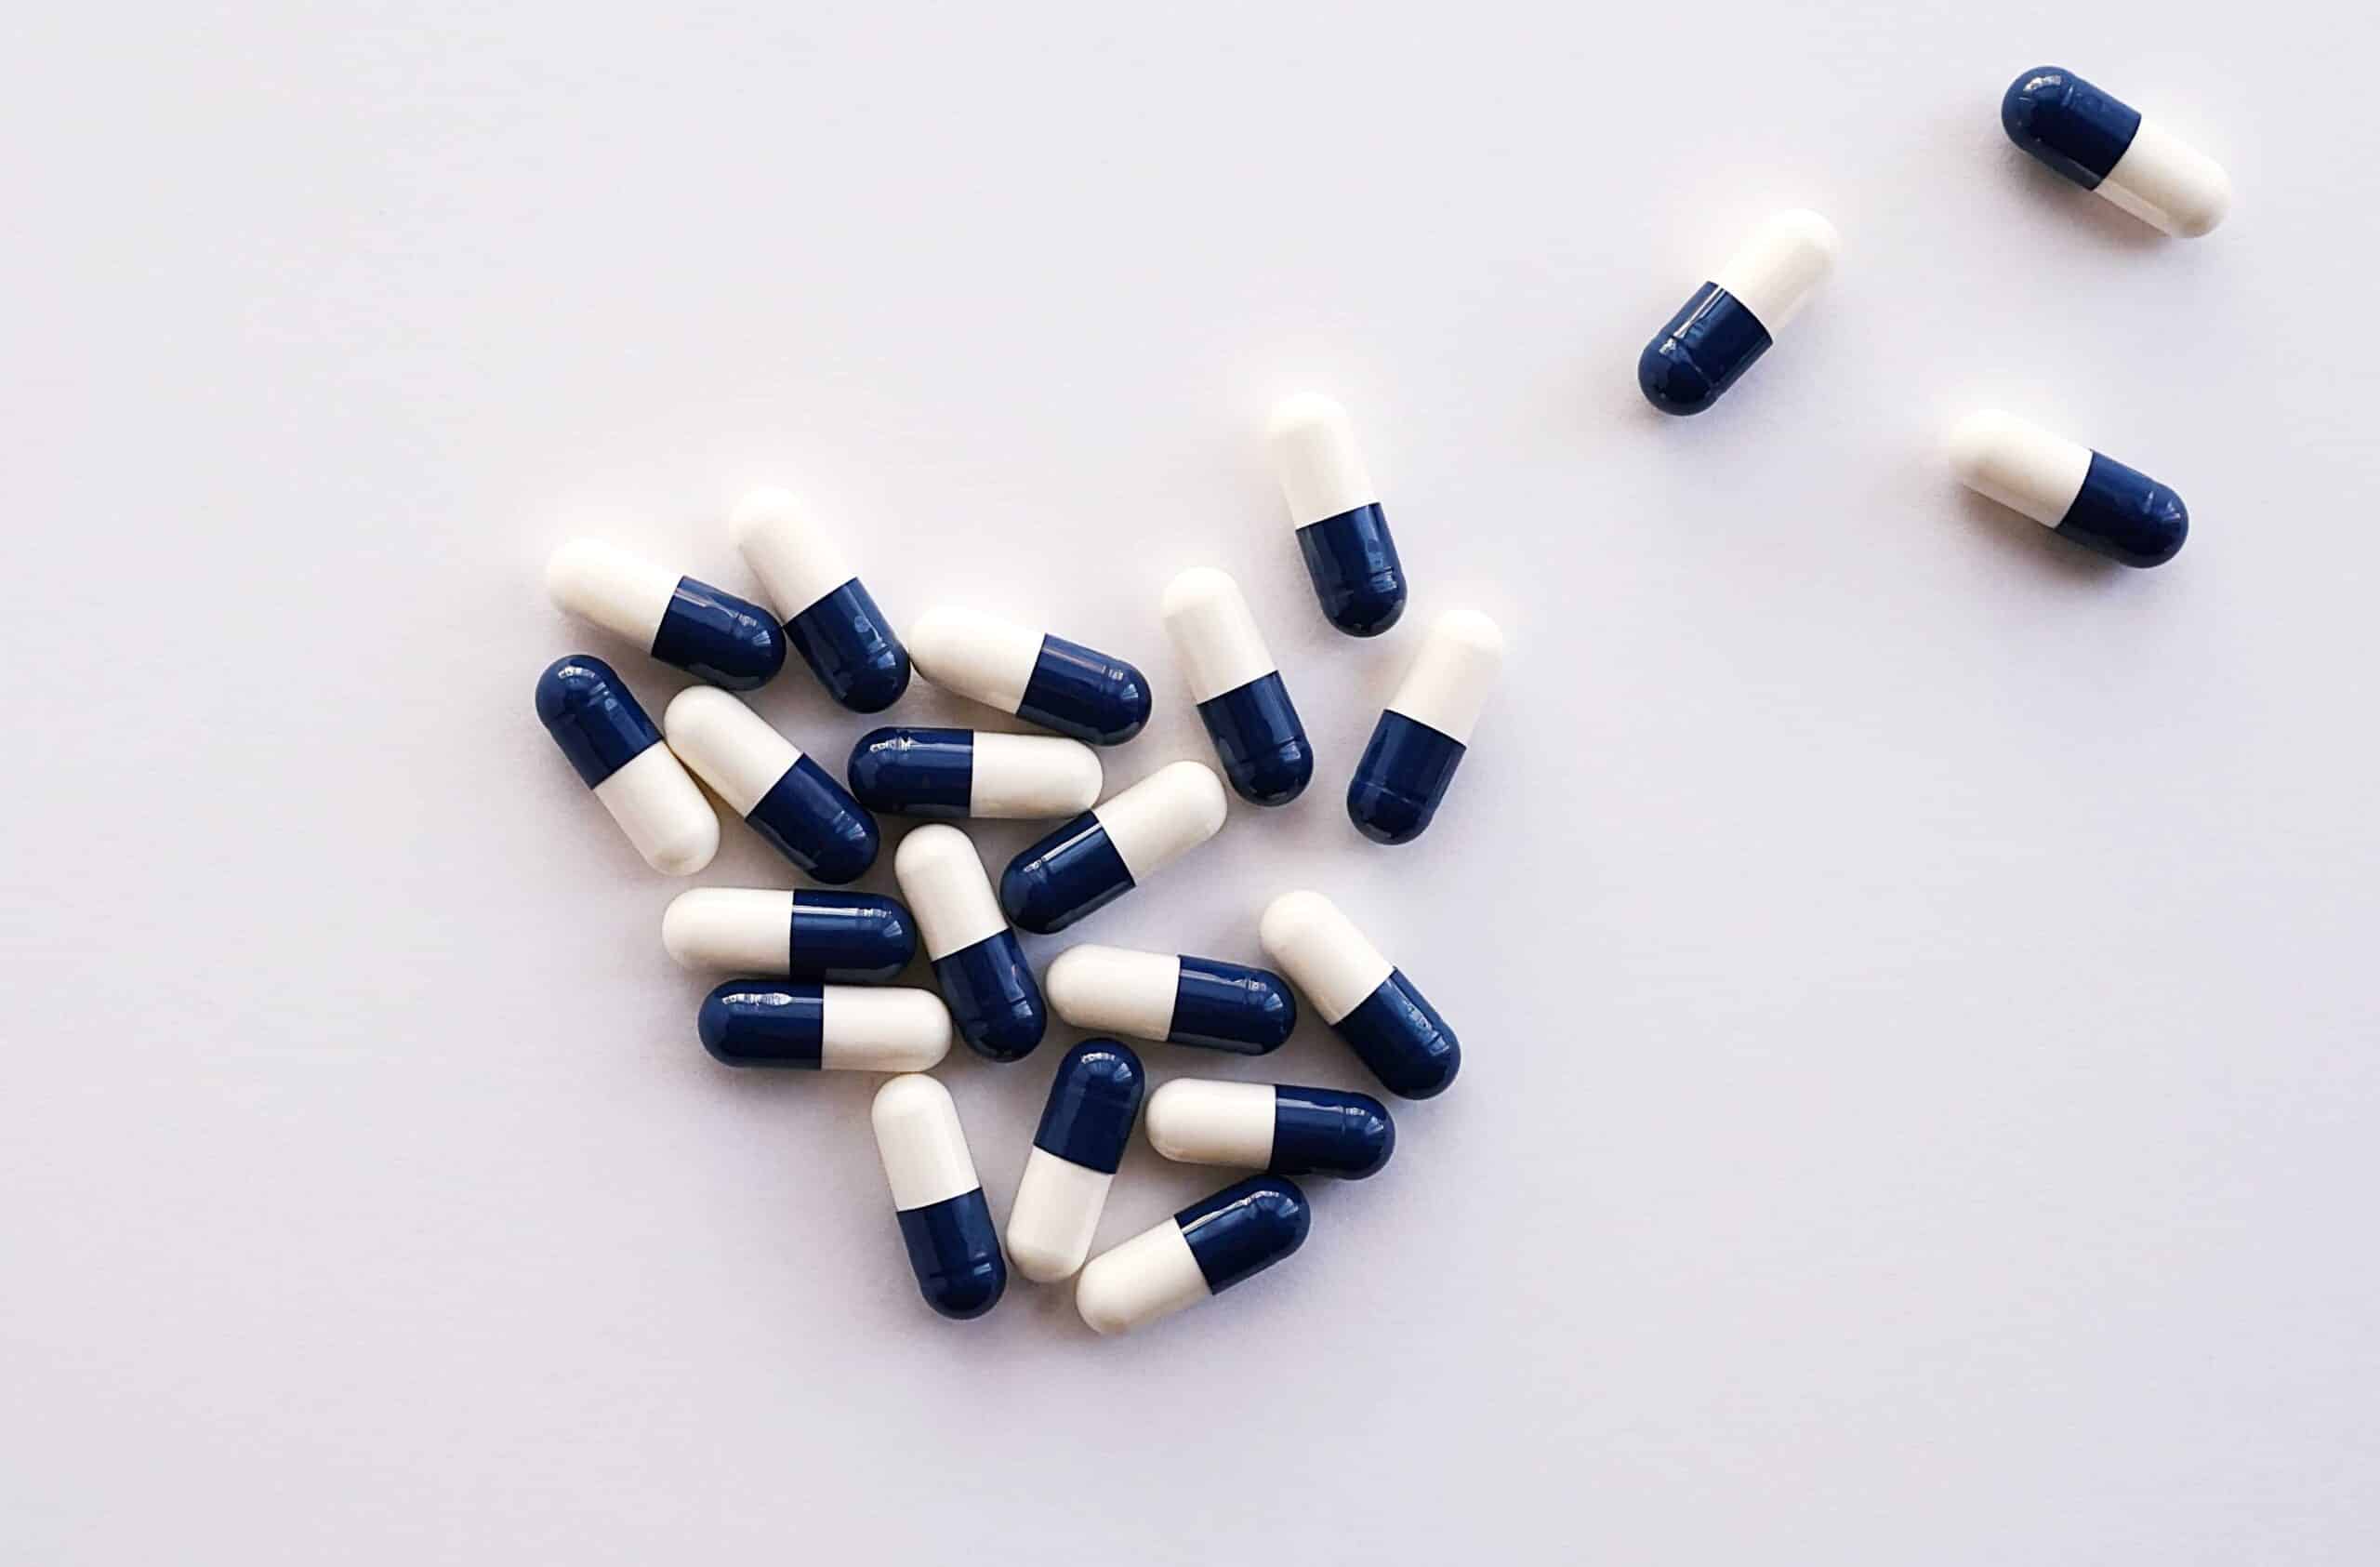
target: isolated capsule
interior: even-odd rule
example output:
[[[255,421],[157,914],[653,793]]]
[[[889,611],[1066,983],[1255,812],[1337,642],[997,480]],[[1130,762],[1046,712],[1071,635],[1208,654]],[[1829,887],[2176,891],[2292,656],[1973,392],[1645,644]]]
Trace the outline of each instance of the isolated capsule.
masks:
[[[1004,1292],[1008,1271],[952,1096],[941,1082],[927,1075],[908,1074],[892,1078],[879,1089],[872,1103],[871,1120],[905,1245],[923,1297],[937,1313],[957,1320],[971,1320],[991,1310]]]
[[[1305,1242],[1311,1216],[1304,1195],[1293,1181],[1269,1174],[1242,1180],[1181,1210],[1170,1218],[1101,1255],[1083,1268],[1077,1288],[1077,1308],[1088,1325],[1102,1335],[1123,1334],[1204,1300],[1287,1258]]]
[[[1349,635],[1367,637],[1383,633],[1396,623],[1407,603],[1408,584],[1385,515],[1376,495],[1345,408],[1327,396],[1307,392],[1283,400],[1274,410],[1268,436],[1301,552],[1324,616]]]
[[[1134,737],[1146,723],[1152,704],[1145,677],[1133,665],[1077,644],[968,609],[934,608],[920,617],[910,628],[909,642],[919,672],[940,688],[1091,745],[1117,745]]]
[[[1504,640],[1496,623],[1481,613],[1466,609],[1448,612],[1435,621],[1375,727],[1348,788],[1346,804],[1351,820],[1367,838],[1384,844],[1402,844],[1417,839],[1430,825],[1462,759],[1480,711],[1501,671]]]
[[[724,1065],[890,1072],[924,1071],[945,1057],[953,1035],[950,1016],[941,999],[925,990],[906,988],[877,988],[736,978],[714,988],[698,1012],[698,1034],[708,1054]]]
[[[560,609],[637,644],[652,657],[729,690],[753,690],[775,676],[786,658],[786,642],[774,618],[761,606],[599,540],[579,538],[559,547],[549,559],[546,579],[549,594]]]
[[[559,748],[652,869],[672,875],[692,875],[710,863],[719,843],[719,826],[711,806],[662,740],[661,733],[612,667],[591,655],[573,654],[557,660],[541,674],[536,689],[535,709]]]
[[[1034,1282],[1050,1282],[1074,1275],[1087,1258],[1109,1189],[1140,1109],[1145,1079],[1136,1055],[1116,1040],[1090,1039],[1077,1045],[1060,1061],[1011,1211],[1006,1232],[1007,1251],[1020,1271]]]
[[[1152,1147],[1167,1160],[1208,1165],[1229,1165],[1290,1175],[1324,1174],[1350,1179],[1362,1179],[1382,1169],[1394,1151],[1396,1129],[1387,1109],[1377,1099],[1364,1094],[1291,1085],[1177,1077],[1161,1085],[1147,1102],[1146,1130]]]
[[[664,730],[670,750],[761,837],[800,869],[823,882],[839,884],[855,880],[872,866],[879,850],[877,823],[833,777],[733,696],[698,685],[681,692],[664,712]]]
[[[1000,905],[1019,928],[1044,936],[1065,928],[1122,896],[1183,853],[1212,837],[1223,824],[1228,810],[1223,789],[1211,769],[1197,762],[1178,762],[1162,768],[1059,829],[1014,857],[1000,879]]]
[[[1696,291],[1640,355],[1639,378],[1643,392],[1655,407],[1673,415],[1691,415],[1711,406],[1770,346],[1829,272],[1840,245],[1837,232],[1826,219],[1806,209],[1792,209],[1773,216]]]
[[[706,887],[682,892],[666,910],[661,926],[664,948],[679,964],[691,969],[775,976],[845,984],[879,984],[894,978],[917,952],[917,936],[908,911],[892,898],[865,894]]]
[[[1281,895],[1265,910],[1260,923],[1260,943],[1266,953],[1313,1002],[1316,1010],[1390,1092],[1408,1098],[1428,1098],[1446,1090],[1458,1073],[1461,1058],[1458,1039],[1422,995],[1326,896],[1303,890]]]
[[[1044,1002],[1016,938],[1004,919],[974,847],[957,828],[930,823],[911,830],[895,851],[894,873],[921,929],[925,949],[962,1039],[978,1054],[995,1061],[1014,1061],[1033,1051],[1047,1028]]]
[[[1298,1012],[1288,980],[1271,971],[1211,959],[1080,944],[1059,955],[1043,976],[1049,1002],[1064,1020],[1076,1028],[1252,1056],[1278,1050],[1294,1029]]]
[[[730,519],[732,537],[783,620],[784,635],[836,702],[852,710],[870,714],[891,706],[906,689],[910,676],[909,656],[833,538],[813,519],[802,514],[794,498],[784,489],[763,488],[748,493]]]
[[[2224,167],[2123,102],[2061,67],[2043,66],[2020,74],[2003,95],[2001,114],[2003,130],[2017,147],[2056,172],[2171,236],[2198,238],[2215,228],[2227,213],[2232,192]]]
[[[2127,466],[2003,411],[1986,410],[1968,417],[1955,428],[1950,441],[1952,465],[1961,484],[2051,528],[2058,535],[2132,567],[2155,566],[2174,558],[2188,538],[2188,514],[2178,494]]]
[[[1254,804],[1275,807],[1293,801],[1310,782],[1314,765],[1312,748],[1274,659],[1236,581],[1219,569],[1197,568],[1176,576],[1164,593],[1160,615],[1186,673],[1196,705],[1234,790]]]
[[[1096,751],[1077,740],[1051,736],[1026,736],[952,728],[886,728],[870,731],[854,745],[847,770],[854,795],[871,810],[937,818],[1030,819],[1071,816],[1091,807],[1101,792],[1104,777]]]

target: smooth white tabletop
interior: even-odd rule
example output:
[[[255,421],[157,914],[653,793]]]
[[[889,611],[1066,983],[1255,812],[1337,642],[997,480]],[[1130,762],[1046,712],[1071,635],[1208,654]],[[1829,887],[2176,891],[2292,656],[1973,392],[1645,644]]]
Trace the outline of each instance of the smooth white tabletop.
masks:
[[[1530,4],[1440,8],[800,6],[52,9],[0,61],[15,239],[0,253],[8,376],[7,667],[18,676],[0,978],[10,1046],[0,1139],[0,1556],[29,1562],[1318,1561],[2332,1564],[2380,1556],[2375,937],[2380,913],[2373,599],[2380,583],[2370,8],[2133,5],[1792,8],[1724,2],[1687,12]],[[706,1057],[657,923],[677,884],[644,870],[532,717],[535,675],[565,650],[610,657],[656,713],[682,678],[555,615],[538,576],[556,541],[591,531],[749,591],[723,519],[762,482],[838,518],[867,583],[898,618],[943,600],[1000,609],[1143,664],[1159,709],[1110,785],[1208,751],[1156,616],[1164,582],[1195,563],[1239,575],[1324,757],[1311,794],[1277,814],[1236,805],[1220,839],[1063,937],[1252,959],[1258,910],[1296,884],[1340,898],[1461,1030],[1467,1064],[1373,1181],[1312,1184],[1313,1238],[1292,1263],[1135,1339],[1095,1339],[1061,1290],[1024,1283],[980,1323],[936,1320],[909,1280],[866,1118],[875,1078],[729,1072]],[[2049,60],[2080,69],[2223,158],[2240,199],[2214,237],[2175,243],[2020,159],[1996,124],[2007,80]],[[1311,386],[1351,408],[1417,587],[1406,626],[1357,644],[1315,614],[1260,440],[1271,399]],[[1514,655],[1439,826],[1408,849],[1359,842],[1340,805],[1353,759],[1431,612],[1465,603],[1500,618]],[[1937,445],[1978,404],[2018,410],[2174,484],[2196,519],[2178,562],[2128,574],[1953,487]],[[1633,385],[1638,349],[1759,217],[1798,204],[1840,225],[1842,265],[1781,343],[1713,413],[1664,420]],[[1024,1065],[944,1067],[1003,1218],[1065,1030]],[[1150,1045],[1151,1071],[1368,1085],[1342,1046],[1313,1026],[1262,1063]],[[1108,1246],[1226,1178],[1134,1149],[1100,1231]],[[758,705],[835,765],[864,729],[793,671]],[[795,883],[733,823],[705,885]],[[892,719],[965,723],[971,710],[922,690]],[[994,870],[1040,829],[999,823],[976,834]]]

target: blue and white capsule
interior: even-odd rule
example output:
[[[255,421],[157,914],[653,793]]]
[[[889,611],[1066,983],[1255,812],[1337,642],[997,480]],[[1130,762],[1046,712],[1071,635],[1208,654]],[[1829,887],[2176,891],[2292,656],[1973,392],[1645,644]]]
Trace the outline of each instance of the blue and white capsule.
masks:
[[[714,988],[698,1011],[698,1035],[707,1051],[724,1066],[903,1072],[927,1070],[945,1058],[952,1038],[952,1021],[941,999],[925,990],[907,988],[874,988],[736,978]]]
[[[870,714],[889,707],[906,692],[911,674],[909,655],[834,538],[783,489],[764,488],[747,494],[731,517],[730,529],[737,547],[783,620],[784,634],[833,699],[850,710]]]
[[[662,739],[661,733],[612,667],[591,655],[573,654],[557,660],[539,676],[535,696],[536,711],[559,748],[650,867],[668,875],[691,875],[704,869],[716,855],[720,826],[709,803]]]
[[[1047,1021],[1044,1001],[1013,932],[1008,926],[973,845],[958,829],[936,823],[913,829],[895,850],[894,875],[921,928],[924,947],[963,1041],[980,1056],[1000,1063],[1021,1059],[1041,1042]]]
[[[971,1320],[990,1311],[1004,1293],[1008,1270],[951,1094],[937,1080],[919,1073],[892,1077],[875,1095],[870,1116],[905,1246],[923,1297],[935,1311],[951,1320]]]
[[[1233,790],[1253,804],[1275,807],[1294,801],[1311,780],[1314,765],[1313,747],[1238,584],[1223,571],[1201,567],[1177,575],[1163,594],[1160,615],[1187,677],[1192,696]]]
[[[1151,1146],[1164,1158],[1180,1162],[1238,1167],[1290,1175],[1323,1174],[1352,1180],[1368,1177],[1384,1167],[1395,1147],[1395,1126],[1385,1106],[1368,1095],[1323,1088],[1179,1077],[1161,1085],[1147,1102],[1146,1129]]]
[[[1639,388],[1655,408],[1674,415],[1691,415],[1707,409],[1765,353],[1830,272],[1840,246],[1838,232],[1825,218],[1805,209],[1792,209],[1772,217],[1697,290],[1644,351],[1639,363]]]
[[[917,934],[908,911],[893,899],[870,894],[705,887],[682,892],[666,910],[661,926],[664,948],[680,965],[699,971],[773,976],[840,984],[881,984],[893,979],[917,953]]]
[[[1279,1048],[1293,1032],[1299,1013],[1288,979],[1268,970],[1204,958],[1085,944],[1069,949],[1050,964],[1043,980],[1049,1003],[1064,1021],[1078,1029],[1250,1056],[1264,1055]]]
[[[871,810],[933,818],[1031,819],[1073,816],[1091,807],[1101,793],[1104,776],[1096,751],[1077,740],[1052,736],[1027,736],[952,728],[891,727],[873,730],[855,743],[847,770],[854,795]]]
[[[664,712],[664,732],[671,750],[740,817],[796,867],[822,882],[839,885],[856,880],[875,863],[880,843],[877,823],[837,780],[732,695],[698,685],[681,692]]]
[[[1170,1218],[1101,1255],[1082,1269],[1077,1287],[1077,1308],[1087,1324],[1104,1336],[1130,1332],[1218,1294],[1290,1256],[1302,1245],[1310,1228],[1310,1211],[1302,1190],[1289,1178],[1267,1175],[1248,1178],[1185,1207]]]
[[[2227,214],[2231,198],[2230,179],[2222,166],[2155,121],[2066,69],[2043,65],[2020,74],[2003,94],[2001,114],[2003,130],[2019,149],[2056,172],[2173,237],[2200,237],[2213,231]]]
[[[2059,536],[2131,567],[2150,567],[2171,560],[2187,542],[2188,511],[2176,492],[2120,462],[2003,411],[1986,409],[1964,419],[1951,433],[1951,462],[1961,484],[2045,525]]]
[[[1024,930],[1044,935],[1066,928],[1141,884],[1166,865],[1213,836],[1225,822],[1228,803],[1213,770],[1197,762],[1172,763],[1060,828],[1013,857],[1000,880],[1000,903],[1012,922]]]
[[[1130,740],[1144,728],[1152,709],[1147,680],[1134,665],[1075,643],[974,611],[939,606],[925,613],[909,629],[909,643],[919,671],[937,687],[1091,745],[1113,746]]]
[[[1140,1061],[1131,1049],[1111,1039],[1089,1039],[1074,1047],[1060,1062],[1010,1214],[1006,1233],[1007,1252],[1020,1272],[1037,1284],[1074,1276],[1088,1255],[1112,1182],[1140,1110],[1145,1079]]]
[[[1350,783],[1345,801],[1349,817],[1363,836],[1385,845],[1415,841],[1431,824],[1465,754],[1481,710],[1501,671],[1504,643],[1496,622],[1477,611],[1462,609],[1448,612],[1435,622],[1378,722]]]
[[[1315,392],[1289,397],[1275,407],[1268,436],[1298,544],[1323,615],[1341,631],[1358,637],[1375,636],[1392,628],[1402,615],[1408,599],[1408,579],[1345,408],[1334,400]]]
[[[1325,1022],[1344,1041],[1384,1086],[1401,1097],[1422,1099],[1443,1093],[1457,1075],[1461,1062],[1460,1042],[1426,999],[1329,899],[1316,892],[1300,890],[1277,896],[1261,917],[1260,942],[1267,956],[1302,989]]]
[[[549,594],[560,610],[636,644],[654,657],[729,690],[748,691],[763,685],[780,671],[786,656],[786,641],[774,618],[763,607],[690,577],[680,576],[630,552],[592,538],[577,538],[563,544],[549,558],[545,578]]]

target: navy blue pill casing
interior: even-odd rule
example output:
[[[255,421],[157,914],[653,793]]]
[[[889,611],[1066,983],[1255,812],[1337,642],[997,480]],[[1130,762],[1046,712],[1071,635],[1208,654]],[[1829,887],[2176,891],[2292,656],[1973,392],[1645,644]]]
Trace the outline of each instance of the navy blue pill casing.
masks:
[[[877,895],[823,892],[804,889],[793,892],[787,933],[789,976],[834,983],[872,984],[888,982],[897,976],[916,954],[919,937],[908,910],[895,899]]]
[[[1346,803],[1350,818],[1366,838],[1380,843],[1396,845],[1410,843],[1423,832],[1435,817],[1467,749],[1463,744],[1428,725],[1390,709],[1382,712],[1349,784]]]
[[[1310,1226],[1310,1211],[1303,1191],[1292,1181],[1277,1175],[1262,1175],[1244,1179],[1181,1210],[1173,1216],[1210,1292],[1218,1294],[1293,1255],[1305,1241]]]
[[[1031,722],[1091,745],[1113,746],[1131,739],[1144,727],[1153,707],[1146,679],[1134,665],[1054,635],[1045,635],[1016,714]]]
[[[1297,529],[1297,543],[1324,618],[1347,635],[1369,638],[1390,631],[1402,617],[1408,599],[1407,577],[1382,507],[1374,502],[1316,522]]]
[[[1146,1080],[1138,1056],[1117,1041],[1093,1037],[1076,1045],[1061,1059],[1032,1145],[1071,1163],[1112,1175],[1117,1171],[1139,1113]]]
[[[1393,971],[1373,992],[1332,1027],[1387,1089],[1403,1097],[1419,1099],[1435,1096],[1449,1086],[1460,1069],[1461,1053],[1457,1037],[1420,991],[1398,971]]]
[[[1166,1036],[1169,1042],[1252,1056],[1270,1054],[1286,1042],[1295,1029],[1299,1010],[1288,981],[1271,970],[1185,955],[1182,956],[1170,1027]]]
[[[846,767],[853,795],[869,810],[941,819],[959,819],[970,816],[975,734],[967,728],[885,728],[871,731],[856,742]]]
[[[574,654],[556,660],[544,671],[536,684],[535,701],[536,714],[578,776],[592,790],[661,739],[661,732],[609,663],[590,655]]]
[[[1694,292],[1641,352],[1638,368],[1639,388],[1651,405],[1667,414],[1687,416],[1711,408],[1768,350],[1829,272],[1840,243],[1834,228],[1825,218],[1803,208],[1774,214]]]
[[[692,578],[681,578],[652,639],[650,655],[724,689],[741,692],[758,688],[777,675],[786,658],[787,642],[774,618],[763,607]]]
[[[1352,1180],[1368,1177],[1385,1166],[1395,1148],[1395,1124],[1385,1106],[1374,1097],[1360,1093],[1282,1084],[1276,1086],[1273,1157],[1268,1170],[1282,1175],[1326,1174]]]
[[[2005,91],[2001,105],[2002,126],[2012,142],[2037,161],[2086,190],[2095,190],[2112,172],[2133,142],[2142,122],[2138,112],[2067,70],[2046,65],[2021,73]]]
[[[1047,1025],[1046,1004],[1013,932],[1003,930],[934,961],[932,966],[961,1040],[979,1056],[997,1062],[1013,1062],[1030,1054],[1042,1040]]]
[[[890,707],[906,693],[912,674],[908,654],[864,585],[854,577],[787,619],[784,633],[830,697],[846,710],[873,714]]]

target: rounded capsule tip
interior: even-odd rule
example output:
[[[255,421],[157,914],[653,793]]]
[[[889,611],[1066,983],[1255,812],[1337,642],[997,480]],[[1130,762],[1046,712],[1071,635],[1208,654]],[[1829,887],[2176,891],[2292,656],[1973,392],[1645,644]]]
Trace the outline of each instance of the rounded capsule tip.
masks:
[[[781,487],[762,486],[748,491],[738,502],[730,514],[729,526],[732,541],[741,548],[758,530],[789,517],[799,505],[791,492]]]
[[[1235,579],[1216,567],[1193,567],[1175,576],[1166,587],[1160,602],[1160,618],[1169,621],[1215,604],[1229,604],[1243,599]]]
[[[1318,432],[1346,432],[1351,422],[1343,405],[1324,394],[1310,392],[1292,394],[1275,404],[1268,424],[1268,438],[1277,444]]]
[[[1954,473],[1961,483],[1972,488],[1980,487],[1995,453],[2004,450],[2012,437],[2023,428],[2020,421],[2000,409],[1983,409],[1964,417],[1953,427],[1947,444],[1947,454]]]
[[[1260,945],[1268,952],[1277,953],[1294,946],[1308,933],[1321,923],[1330,921],[1335,911],[1328,899],[1315,891],[1300,889],[1280,895],[1268,905],[1260,920]]]
[[[2056,66],[2042,66],[2018,73],[2002,97],[2001,116],[2004,133],[2018,145],[2029,147],[2042,139],[2038,122],[2045,107],[2053,109],[2069,93],[2072,73]]]

